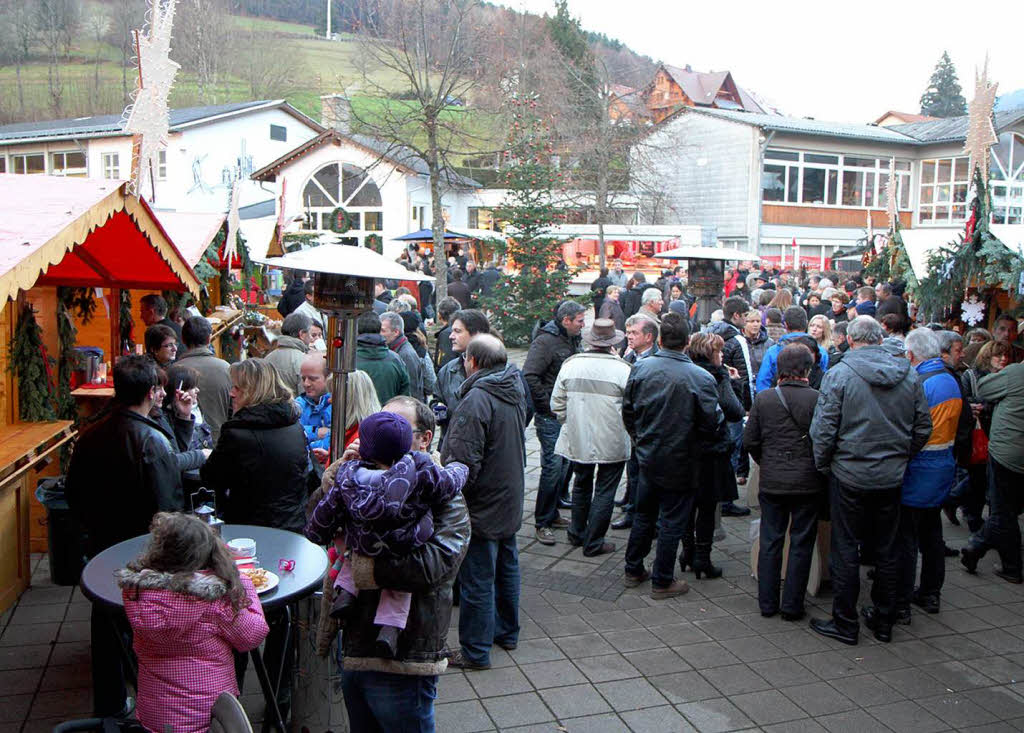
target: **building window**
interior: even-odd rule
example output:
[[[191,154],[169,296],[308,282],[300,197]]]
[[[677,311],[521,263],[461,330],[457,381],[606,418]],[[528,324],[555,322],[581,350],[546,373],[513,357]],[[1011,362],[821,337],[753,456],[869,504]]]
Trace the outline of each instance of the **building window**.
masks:
[[[782,203],[815,206],[835,206],[865,208],[884,208],[890,160],[885,158],[870,158],[832,154],[774,150],[766,150],[762,174],[762,201],[770,203]],[[907,211],[910,207],[910,179],[911,163],[907,161],[896,161],[897,190],[898,208]]]
[[[120,179],[119,153],[103,153],[101,157],[102,161],[103,175],[105,179]]]
[[[41,153],[37,154],[20,154],[12,155],[12,173],[17,174],[45,174],[45,155]]]
[[[87,173],[86,160],[85,152],[73,151],[61,152],[51,153],[51,174],[55,175],[71,177],[86,177]]]
[[[919,219],[921,223],[947,223],[965,220],[967,215],[966,202],[969,184],[969,159],[965,157],[930,159],[921,161]]]
[[[0,173],[5,173],[6,171],[6,157],[4,156],[0,156]]]
[[[167,150],[160,150],[158,154],[156,170],[156,180],[163,181],[167,180]]]
[[[478,229],[496,230],[496,223],[492,209],[472,207],[468,209],[469,223],[469,228]]]
[[[1000,135],[998,143],[991,151],[990,187],[992,199],[992,223],[1001,224],[1024,224],[1024,135],[1016,133],[1005,133]]]
[[[270,124],[270,139],[274,141],[278,141],[287,142],[287,128],[280,125]]]
[[[332,163],[316,171],[303,188],[302,204],[306,211],[305,229],[320,230],[327,228],[330,212],[339,207],[344,208],[352,217],[352,231],[382,231],[382,200],[380,190],[367,171],[357,166],[345,163]]]

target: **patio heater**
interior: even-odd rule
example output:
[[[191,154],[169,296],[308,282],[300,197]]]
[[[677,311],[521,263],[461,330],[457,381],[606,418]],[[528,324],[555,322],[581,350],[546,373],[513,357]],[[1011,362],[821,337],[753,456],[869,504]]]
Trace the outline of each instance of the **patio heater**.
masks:
[[[432,280],[430,276],[408,270],[397,263],[364,247],[336,244],[324,244],[319,246],[286,254],[282,257],[254,260],[262,264],[278,268],[308,272],[312,275],[314,284],[313,305],[330,317],[325,331],[330,334],[327,357],[330,371],[334,378],[332,392],[331,459],[336,460],[341,457],[346,426],[348,375],[355,370],[356,320],[359,315],[372,309],[375,281],[384,279],[426,281]]]
[[[688,260],[688,289],[697,299],[696,321],[702,325],[710,321],[711,314],[723,306],[724,282],[724,262],[756,259],[756,256],[738,249],[712,246],[683,246],[656,254],[659,259]]]

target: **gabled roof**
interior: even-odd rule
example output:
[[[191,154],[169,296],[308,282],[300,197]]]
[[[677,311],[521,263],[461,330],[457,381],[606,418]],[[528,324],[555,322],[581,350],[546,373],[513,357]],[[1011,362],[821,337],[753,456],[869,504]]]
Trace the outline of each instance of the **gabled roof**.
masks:
[[[923,143],[957,142],[966,138],[969,116],[959,116],[950,118],[890,126],[890,129],[907,135]],[[994,113],[994,128],[999,132],[1024,119],[1024,109],[1013,109]]]
[[[938,118],[920,114],[908,113],[895,110],[887,110],[872,123],[878,125],[887,118],[892,117],[900,120],[904,123],[911,123],[935,120]]]
[[[744,108],[752,112],[762,113],[766,111],[753,98],[750,94],[736,85],[729,71],[709,72],[696,72],[688,67],[684,68],[663,64],[662,67],[680,87],[689,99],[699,106],[711,106],[719,102],[717,96],[722,87],[727,82],[736,89]]]
[[[806,118],[794,118],[785,116],[706,108],[687,108],[680,109],[676,114],[697,113],[755,126],[771,131],[863,140],[910,145],[918,144],[916,140],[895,130],[901,126],[885,127],[856,123],[825,122]]]
[[[394,145],[373,137],[351,133],[346,134],[330,127],[314,138],[300,145],[252,174],[252,180],[274,181],[281,169],[291,162],[326,144],[340,145],[344,143],[351,144],[361,148],[409,174],[429,177],[429,169],[425,161],[411,149],[404,146]],[[482,187],[479,182],[451,171],[445,171],[446,182],[456,186],[475,188]]]
[[[29,122],[0,125],[0,145],[5,145],[33,141],[58,140],[120,136],[125,134],[121,114],[116,114],[34,122]],[[173,132],[254,111],[279,108],[318,131],[324,130],[322,126],[290,105],[284,99],[274,100],[261,100],[209,106],[176,109],[169,112],[169,130]]]

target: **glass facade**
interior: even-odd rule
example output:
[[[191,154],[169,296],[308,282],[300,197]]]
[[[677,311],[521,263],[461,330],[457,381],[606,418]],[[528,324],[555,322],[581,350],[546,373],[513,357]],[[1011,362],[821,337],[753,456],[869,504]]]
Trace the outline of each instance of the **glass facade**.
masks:
[[[870,158],[859,156],[768,149],[765,154],[761,184],[763,202],[774,203],[862,208],[884,208],[890,159],[884,158]],[[911,161],[897,160],[896,165],[898,207],[902,210],[910,210],[910,183]]]

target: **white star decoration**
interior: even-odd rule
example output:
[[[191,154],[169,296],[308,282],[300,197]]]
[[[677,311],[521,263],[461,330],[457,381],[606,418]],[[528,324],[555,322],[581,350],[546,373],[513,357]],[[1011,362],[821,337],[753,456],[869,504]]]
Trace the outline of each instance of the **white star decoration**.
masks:
[[[968,299],[962,302],[961,320],[972,327],[983,321],[985,304],[979,301],[977,295],[972,294]]]
[[[990,84],[988,80],[987,59],[980,75],[976,72],[975,94],[969,105],[968,129],[963,150],[970,156],[971,181],[973,184],[975,167],[980,166],[983,181],[988,182],[989,160],[989,149],[999,141],[992,122],[992,114],[998,83]]]
[[[224,258],[230,269],[232,258],[236,256],[237,245],[236,247],[237,234],[240,226],[239,207],[239,191],[240,185],[237,180],[232,185],[229,197],[229,209],[227,217],[227,228],[225,245],[224,250]]]
[[[124,130],[138,137],[133,148],[135,154],[129,190],[140,196],[144,180],[154,181],[159,152],[167,146],[169,121],[168,97],[179,65],[169,58],[171,33],[176,0],[153,0],[147,29],[136,32],[139,78],[138,86],[133,95],[133,103],[124,111]]]

